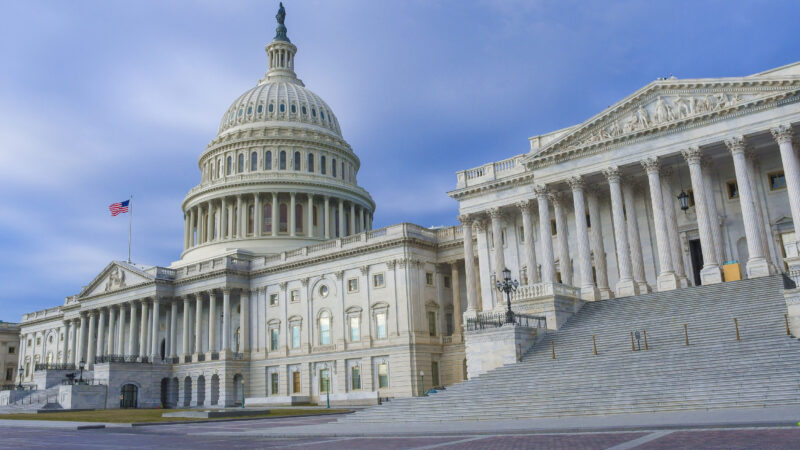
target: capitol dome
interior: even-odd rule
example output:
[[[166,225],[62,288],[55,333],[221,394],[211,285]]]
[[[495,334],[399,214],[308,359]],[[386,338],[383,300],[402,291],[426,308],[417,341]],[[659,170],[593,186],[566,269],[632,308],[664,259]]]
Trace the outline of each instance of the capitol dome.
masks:
[[[284,21],[286,12],[281,5],[275,37],[265,48],[268,58],[268,69],[257,85],[239,96],[224,113],[216,134],[199,158],[200,184],[190,190],[182,205],[185,219],[184,260],[197,260],[233,251],[246,251],[256,255],[272,255],[331,239],[341,238],[371,230],[375,204],[369,193],[357,184],[360,161],[342,135],[338,120],[329,105],[303,84],[294,71],[297,48],[289,39]]]

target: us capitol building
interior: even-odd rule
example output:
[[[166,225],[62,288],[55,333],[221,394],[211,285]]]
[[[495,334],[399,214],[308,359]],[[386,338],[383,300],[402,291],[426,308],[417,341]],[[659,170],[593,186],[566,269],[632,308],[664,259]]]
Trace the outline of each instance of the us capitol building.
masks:
[[[21,326],[20,383],[46,390],[85,361],[87,376],[107,388],[106,407],[209,406],[294,404],[330,400],[335,404],[374,404],[383,398],[417,396],[426,388],[451,385],[509,361],[491,360],[492,344],[470,337],[470,328],[505,312],[505,295],[494,288],[507,268],[520,285],[510,298],[515,312],[543,318],[546,328],[556,330],[586,302],[782,273],[797,254],[795,243],[800,232],[800,169],[793,125],[800,122],[800,62],[746,77],[703,79],[657,79],[579,125],[531,138],[526,153],[457,173],[457,186],[448,194],[460,203],[459,227],[430,229],[406,223],[375,230],[371,227],[376,205],[368,192],[358,185],[359,158],[344,139],[334,111],[295,75],[296,48],[288,38],[281,6],[276,37],[266,47],[269,69],[256,86],[239,96],[223,114],[216,136],[199,157],[200,183],[189,191],[182,205],[185,232],[181,259],[165,267],[114,261],[62,306],[23,315]],[[800,328],[797,315],[792,315],[792,328]]]

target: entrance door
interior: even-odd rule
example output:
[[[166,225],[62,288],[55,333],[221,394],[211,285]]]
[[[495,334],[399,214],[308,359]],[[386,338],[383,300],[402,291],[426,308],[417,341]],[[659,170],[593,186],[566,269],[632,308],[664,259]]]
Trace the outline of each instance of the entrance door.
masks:
[[[299,371],[294,371],[293,373],[292,371],[293,389],[293,393],[300,393],[300,380],[301,380]]]
[[[127,384],[122,386],[121,390],[120,399],[120,408],[138,408],[138,387],[132,384]]]
[[[694,279],[695,286],[701,286],[701,281],[700,272],[703,266],[703,261],[701,244],[699,239],[689,240],[689,247]]]

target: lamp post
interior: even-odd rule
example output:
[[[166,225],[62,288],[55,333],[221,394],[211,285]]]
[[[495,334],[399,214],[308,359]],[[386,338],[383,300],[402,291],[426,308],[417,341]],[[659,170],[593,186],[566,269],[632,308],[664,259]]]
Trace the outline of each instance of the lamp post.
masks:
[[[18,370],[19,377],[18,378],[19,383],[18,384],[18,389],[23,389],[22,382],[22,381],[24,374],[24,368],[22,367],[21,366]]]
[[[519,284],[518,280],[511,280],[511,271],[505,267],[503,271],[503,281],[496,281],[496,288],[501,292],[505,292],[507,299],[507,310],[505,323],[514,323],[514,314],[511,307],[510,293],[514,291],[518,288]]]
[[[426,394],[424,386],[424,371],[420,371],[421,380],[422,396],[426,396]]]
[[[325,383],[326,387],[326,408],[330,410],[330,375],[326,373],[326,379]]]
[[[242,399],[241,406],[243,410],[245,407],[245,384],[244,379],[242,379],[241,388],[242,395],[241,398]]]
[[[86,363],[85,362],[82,358],[81,361],[79,363],[79,368],[80,372],[79,383],[83,383],[84,380],[83,379],[82,374],[85,368]]]

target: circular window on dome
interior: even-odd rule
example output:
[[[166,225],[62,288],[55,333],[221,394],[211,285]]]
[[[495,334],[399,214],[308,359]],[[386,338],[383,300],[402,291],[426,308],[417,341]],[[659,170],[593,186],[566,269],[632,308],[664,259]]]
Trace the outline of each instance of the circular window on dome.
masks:
[[[314,108],[312,108],[312,117],[316,117],[316,109]]]
[[[263,105],[258,105],[257,108],[257,113],[260,114],[263,112]]]
[[[302,106],[301,110],[303,115],[306,115],[307,114],[307,110],[306,106]]]
[[[326,298],[327,297],[329,293],[329,289],[326,284],[319,287],[319,294],[322,298]]]
[[[281,103],[279,106],[279,110],[281,113],[285,112],[285,104]]]
[[[290,108],[292,114],[296,113],[296,105],[292,104]]]
[[[271,102],[268,107],[268,110],[270,113],[273,112],[274,108],[274,106]]]

